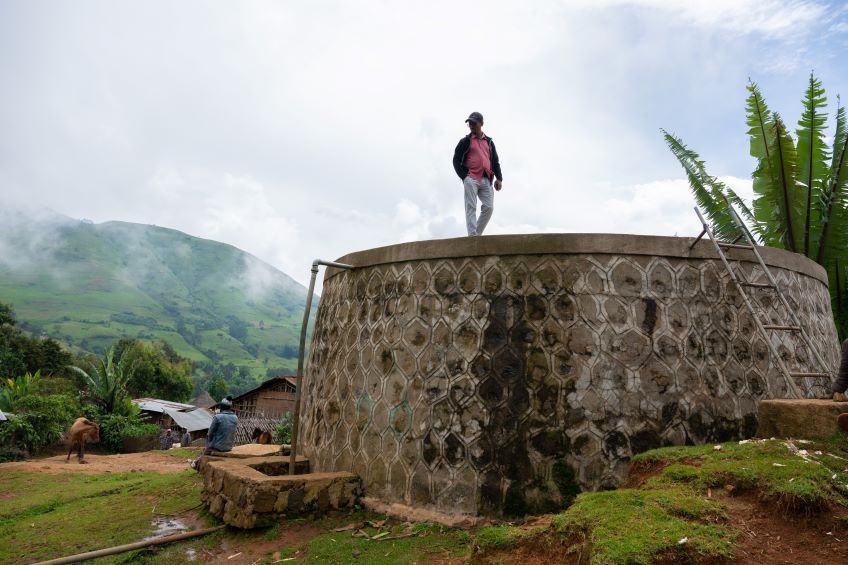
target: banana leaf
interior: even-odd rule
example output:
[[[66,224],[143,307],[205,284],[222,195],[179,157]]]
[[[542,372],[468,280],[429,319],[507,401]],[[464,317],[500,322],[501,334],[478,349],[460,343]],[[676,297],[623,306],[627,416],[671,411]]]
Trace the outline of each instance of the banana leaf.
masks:
[[[803,186],[804,210],[803,216],[804,220],[803,244],[799,251],[808,256],[813,255],[818,246],[817,242],[822,216],[823,192],[827,178],[828,168],[827,164],[828,152],[824,134],[827,116],[825,91],[820,81],[811,73],[803,104],[803,112],[796,129],[797,139],[798,181]]]
[[[681,139],[661,129],[665,140],[671,151],[684,168],[697,204],[709,220],[712,229],[717,238],[725,240],[735,239],[739,232],[728,210],[728,202],[726,196],[727,187],[720,181],[706,172],[705,165],[697,153],[687,148]]]
[[[772,187],[776,185],[776,174],[772,167],[772,162],[770,150],[774,142],[774,125],[772,115],[756,83],[750,82],[746,89],[750,92],[746,102],[746,122],[748,128],[750,155],[757,159],[757,166],[752,175],[754,194],[767,194],[773,191]],[[754,212],[755,226],[759,226],[761,230],[760,236],[764,245],[782,247],[782,229],[771,220],[779,215],[775,209],[777,203],[758,199],[754,204]]]
[[[754,191],[757,196],[754,202],[754,211],[756,220],[771,227],[769,238],[777,237],[777,241],[769,240],[767,244],[779,246],[794,252],[799,249],[798,228],[804,224],[801,220],[803,212],[803,195],[797,180],[797,159],[794,143],[779,115],[772,113],[771,143],[768,147],[768,158],[764,174],[760,174],[760,167],[754,174]]]
[[[832,161],[821,199],[822,204],[821,235],[818,243],[817,262],[828,268],[838,260],[843,265],[848,264],[848,125],[846,118],[846,111],[844,107],[838,107],[836,118],[837,123],[833,150]]]

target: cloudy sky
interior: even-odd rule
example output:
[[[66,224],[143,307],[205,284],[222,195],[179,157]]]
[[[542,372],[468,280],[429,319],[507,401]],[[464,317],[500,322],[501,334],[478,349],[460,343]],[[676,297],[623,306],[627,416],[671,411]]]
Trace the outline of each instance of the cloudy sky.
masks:
[[[481,111],[501,157],[505,183],[487,233],[568,232],[612,232],[691,235],[699,231],[681,169],[662,142],[661,126],[679,135],[707,161],[709,170],[749,195],[752,161],[748,156],[743,113],[748,76],[760,84],[769,104],[794,125],[807,78],[813,68],[828,90],[833,113],[838,91],[848,96],[848,7],[840,2],[751,0],[610,0],[509,2],[293,1],[263,2],[50,2],[2,0],[0,14],[0,207],[44,206],[71,217],[156,224],[239,246],[305,283],[312,258],[334,259],[351,251],[404,241],[465,235],[460,182],[450,164],[454,145],[466,131],[463,121],[470,111]]]

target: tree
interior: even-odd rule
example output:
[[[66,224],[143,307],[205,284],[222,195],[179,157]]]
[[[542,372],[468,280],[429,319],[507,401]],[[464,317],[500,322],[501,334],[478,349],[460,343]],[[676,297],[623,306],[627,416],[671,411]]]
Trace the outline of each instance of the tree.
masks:
[[[32,373],[39,371],[46,376],[67,376],[67,367],[72,360],[71,354],[64,350],[58,342],[49,338],[41,339],[28,336],[18,327],[12,308],[8,304],[0,303],[0,378],[15,378],[27,372]]]
[[[208,382],[205,390],[217,401],[226,396],[228,392],[228,386],[226,381],[221,374],[216,374],[211,376]]]
[[[724,239],[733,239],[739,233],[729,214],[728,204],[733,204],[760,243],[803,254],[822,265],[828,273],[833,312],[840,338],[848,337],[848,290],[845,285],[848,262],[848,127],[845,108],[837,102],[835,134],[832,147],[827,145],[825,134],[827,115],[825,89],[812,72],[803,99],[803,111],[796,130],[796,142],[778,113],[770,111],[757,85],[752,82],[747,87],[749,94],[746,108],[750,153],[758,162],[752,175],[755,198],[750,209],[739,196],[716,178],[709,175],[697,154],[686,147],[680,138],[661,130],[670,149],[685,170],[697,203],[706,214],[717,235]]]
[[[132,374],[127,383],[127,393],[134,397],[152,397],[183,402],[189,400],[193,387],[191,374],[192,370],[190,361],[178,355],[167,343],[160,341],[150,344],[139,340],[121,339],[115,347],[116,357],[123,365],[132,367]]]
[[[12,308],[9,304],[0,303],[0,326],[5,324],[13,326],[16,322]]]
[[[132,377],[132,367],[124,363],[114,361],[114,346],[107,351],[102,359],[91,355],[86,361],[88,370],[75,366],[70,366],[71,370],[81,376],[86,384],[89,397],[106,414],[111,414],[124,408],[127,397],[127,383]]]

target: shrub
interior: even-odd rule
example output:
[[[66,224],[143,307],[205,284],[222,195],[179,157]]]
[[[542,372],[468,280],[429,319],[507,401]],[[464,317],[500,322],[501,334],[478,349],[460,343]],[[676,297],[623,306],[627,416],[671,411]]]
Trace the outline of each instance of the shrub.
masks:
[[[0,463],[17,461],[21,461],[27,459],[28,453],[20,449],[12,447],[0,447]]]
[[[159,427],[146,421],[146,416],[142,414],[140,408],[127,401],[114,413],[105,415],[96,408],[87,407],[87,416],[100,426],[101,447],[109,451],[118,453],[124,450],[124,438],[132,438],[158,434]]]
[[[292,416],[290,412],[287,412],[283,417],[275,430],[274,437],[277,443],[282,444],[290,444],[292,437]]]
[[[25,396],[17,399],[15,403],[16,415],[10,417],[8,421],[0,428],[0,445],[21,449],[33,453],[37,453],[45,447],[58,443],[62,440],[65,432],[80,410],[79,405],[73,397],[66,395],[58,394],[44,397],[36,396]]]

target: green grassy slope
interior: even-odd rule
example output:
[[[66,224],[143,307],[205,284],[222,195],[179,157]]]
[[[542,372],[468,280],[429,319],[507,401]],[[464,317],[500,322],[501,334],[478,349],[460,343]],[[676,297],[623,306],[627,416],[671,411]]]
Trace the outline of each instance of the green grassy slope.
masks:
[[[211,361],[248,368],[255,377],[264,377],[267,368],[295,368],[299,331],[307,290],[285,274],[235,247],[160,227],[120,222],[93,224],[60,217],[43,220],[0,224],[0,302],[11,303],[22,326],[36,334],[44,333],[77,350],[101,353],[121,337],[165,340],[180,354],[195,361]]]

